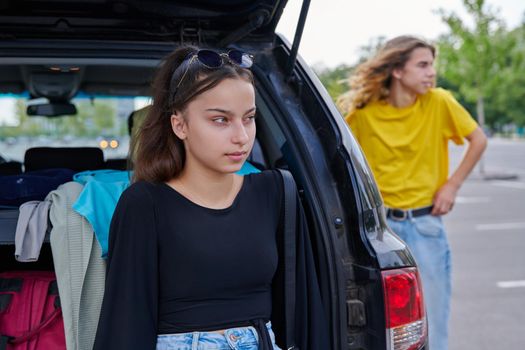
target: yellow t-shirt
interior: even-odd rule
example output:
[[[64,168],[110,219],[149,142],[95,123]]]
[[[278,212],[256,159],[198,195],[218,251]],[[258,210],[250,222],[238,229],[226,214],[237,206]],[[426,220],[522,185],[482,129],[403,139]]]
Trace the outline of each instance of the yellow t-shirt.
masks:
[[[385,102],[373,102],[349,115],[345,118],[365,154],[383,197],[386,206],[403,209],[424,207],[432,204],[434,194],[448,179],[448,141],[452,140],[457,144],[463,144],[463,139],[477,128],[477,124],[467,111],[459,104],[449,92],[437,87],[418,97],[414,105],[403,108],[397,108]]]

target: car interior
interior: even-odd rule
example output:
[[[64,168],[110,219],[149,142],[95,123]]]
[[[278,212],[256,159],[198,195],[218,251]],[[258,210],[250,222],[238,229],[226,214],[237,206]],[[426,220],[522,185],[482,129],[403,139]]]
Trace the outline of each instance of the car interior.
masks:
[[[68,104],[79,93],[96,100],[99,96],[106,97],[125,98],[150,95],[150,86],[159,61],[134,62],[114,60],[111,64],[91,60],[57,64],[56,60],[40,58],[38,64],[0,64],[0,96],[17,96],[18,101],[23,100],[27,108],[24,112],[27,118],[50,120],[76,118],[76,115],[32,115],[35,111],[28,111],[36,105],[29,101],[46,99],[42,105],[59,105]],[[15,147],[24,149],[17,158],[8,153],[13,146],[6,145],[4,141],[0,141],[0,155],[5,159],[0,164],[0,176],[5,180],[49,169],[65,168],[77,172],[102,169],[132,170],[132,165],[128,158],[128,150],[122,150],[119,159],[108,156],[100,147],[87,145],[73,145],[60,141],[62,136],[59,129],[52,147],[45,144],[34,144],[30,136],[21,138]],[[286,151],[286,138],[281,129],[277,114],[258,93],[256,101],[258,109],[256,121],[257,125],[257,139],[248,161],[260,170],[279,167],[286,168],[287,161],[283,155]],[[11,217],[11,221],[5,221],[4,229],[0,231],[0,264],[3,269],[52,269],[52,260],[49,244],[45,243],[38,262],[19,264],[13,258],[13,237],[18,209],[16,205],[6,205],[4,201],[0,214],[3,218]],[[137,134],[133,129],[140,121],[134,120],[136,114],[134,109],[127,111],[125,121],[127,137]],[[77,113],[82,113],[81,106],[76,105]],[[132,144],[132,140],[123,146]],[[141,114],[142,119],[146,114]]]

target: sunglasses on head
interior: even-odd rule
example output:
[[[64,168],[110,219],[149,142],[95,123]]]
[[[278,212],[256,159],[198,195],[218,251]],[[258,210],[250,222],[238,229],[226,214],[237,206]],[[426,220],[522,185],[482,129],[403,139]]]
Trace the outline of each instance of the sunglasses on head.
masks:
[[[190,61],[196,59],[205,66],[209,68],[220,68],[224,63],[226,59],[228,62],[243,68],[250,68],[253,63],[253,56],[239,50],[231,50],[225,53],[219,53],[212,50],[202,49],[193,54],[189,56]]]
[[[250,68],[253,64],[253,55],[244,52],[239,50],[233,50],[223,53],[219,53],[215,51],[207,49],[201,49],[187,57],[179,67],[175,70],[173,75],[175,76],[176,71],[187,62],[185,70],[176,86],[172,90],[174,95],[183,81],[192,63],[196,61],[198,62],[207,68],[212,69],[216,69],[222,67],[225,62],[244,68]]]

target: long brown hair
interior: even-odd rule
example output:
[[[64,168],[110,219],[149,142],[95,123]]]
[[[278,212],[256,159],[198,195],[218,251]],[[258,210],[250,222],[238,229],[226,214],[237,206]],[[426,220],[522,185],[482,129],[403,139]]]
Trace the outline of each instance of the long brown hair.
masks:
[[[369,103],[375,101],[383,101],[387,99],[390,93],[389,88],[391,83],[393,70],[403,68],[405,64],[409,59],[412,52],[418,48],[429,48],[434,56],[435,56],[435,47],[423,39],[412,36],[400,36],[390,40],[378,51],[376,55],[356,68],[352,75],[348,79],[350,87],[350,91],[339,97],[338,104],[341,110],[348,114],[352,113],[357,109],[363,108]]]
[[[173,133],[171,125],[171,114],[184,111],[188,104],[202,93],[213,88],[226,79],[243,79],[253,84],[253,76],[250,70],[226,62],[219,68],[208,68],[196,61],[190,62],[189,57],[198,52],[199,48],[191,46],[184,46],[176,50],[165,58],[161,67],[158,71],[153,83],[153,103],[149,110],[146,118],[139,131],[137,143],[130,146],[131,157],[134,161],[134,170],[133,181],[144,180],[150,182],[165,182],[179,175],[185,165],[185,151],[183,142]]]

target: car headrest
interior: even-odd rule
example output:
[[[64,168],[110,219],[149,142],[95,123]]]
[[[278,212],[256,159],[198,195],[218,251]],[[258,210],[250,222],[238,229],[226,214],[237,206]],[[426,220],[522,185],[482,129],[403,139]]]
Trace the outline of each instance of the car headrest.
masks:
[[[21,163],[17,161],[10,161],[6,162],[0,163],[0,175],[14,175],[21,174],[22,172],[22,163]]]
[[[150,106],[152,105],[148,105],[144,107],[131,113],[128,118],[128,129],[130,137],[130,148],[131,154],[135,154],[138,147],[138,135],[141,127],[148,114]],[[134,160],[132,159],[130,164],[131,168]]]
[[[136,137],[137,134],[142,124],[148,113],[149,109],[152,106],[148,105],[140,109],[133,111],[128,117],[128,131],[129,135],[133,138]]]
[[[99,148],[93,147],[59,148],[43,147],[36,147],[26,150],[24,158],[24,162],[25,172],[30,171],[54,168],[66,168],[77,171],[102,169],[105,168],[103,151]]]

